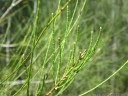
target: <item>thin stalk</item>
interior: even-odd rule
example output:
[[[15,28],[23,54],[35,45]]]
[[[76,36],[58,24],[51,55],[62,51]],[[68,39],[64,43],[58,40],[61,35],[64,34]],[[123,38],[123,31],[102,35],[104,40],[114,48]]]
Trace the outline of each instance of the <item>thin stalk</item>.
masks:
[[[87,91],[82,93],[83,94],[78,95],[81,96],[86,95],[91,92],[94,91],[94,90],[102,85],[113,77],[120,71],[121,71],[122,68],[123,70],[124,65],[125,67],[128,62],[128,59],[122,66],[111,75],[106,79],[94,87]]]

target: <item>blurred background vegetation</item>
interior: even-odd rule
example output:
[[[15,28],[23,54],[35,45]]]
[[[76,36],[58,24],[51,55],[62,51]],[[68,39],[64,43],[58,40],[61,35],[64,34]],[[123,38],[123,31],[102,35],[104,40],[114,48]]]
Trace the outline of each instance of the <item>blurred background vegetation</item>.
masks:
[[[81,93],[93,87],[98,84],[104,80],[119,68],[128,58],[128,0],[87,0],[84,10],[81,16],[78,24],[79,28],[78,38],[79,40],[77,50],[83,50],[88,48],[88,44],[90,39],[90,34],[93,29],[94,33],[94,41],[96,36],[96,34],[100,26],[103,28],[103,31],[100,43],[97,50],[96,54],[87,62],[85,67],[79,72],[74,81],[64,92],[61,96],[76,96]],[[21,2],[19,3],[10,10],[6,16],[1,19],[0,26],[0,81],[4,78],[15,69],[22,55],[28,54],[30,50],[31,44],[28,44],[29,40],[31,39],[30,32],[28,32],[29,27],[33,22],[35,18],[34,14],[36,13],[37,0],[21,0]],[[89,96],[101,96],[104,94],[108,95],[112,93],[119,94],[127,94],[128,96],[128,66],[125,66],[119,73],[104,84],[95,90],[86,95]],[[37,31],[36,35],[38,36],[39,33],[42,29],[47,23],[50,18],[52,17],[52,13],[55,13],[58,7],[58,0],[41,0],[41,6],[39,15],[39,19]],[[35,71],[36,72],[43,62],[44,58],[43,58],[47,48],[47,43],[49,40],[50,35],[52,26],[50,26],[45,33],[41,39],[36,49],[34,54],[36,55],[42,50],[40,57],[36,61],[33,66],[33,75]],[[66,26],[66,21],[67,17],[66,16],[66,12],[68,11],[64,10],[61,15],[57,18],[55,26],[55,33],[57,38],[63,38],[65,32]],[[64,50],[64,54],[69,53],[70,49],[73,44],[75,36],[76,29],[74,28],[67,40],[66,46]],[[10,6],[13,0],[0,0],[0,15],[1,17]],[[8,81],[23,80],[27,78],[25,73],[18,77],[17,76],[25,70],[24,66],[14,74]],[[13,85],[9,88],[3,87],[0,88],[4,88],[8,91],[3,91],[8,94],[13,94],[16,90],[22,86],[20,85]],[[69,19],[71,19],[73,12],[75,4],[75,0],[69,5]],[[81,7],[84,0],[79,0],[77,11],[79,11]],[[63,66],[68,59],[68,55],[64,55],[62,62]],[[60,7],[65,4],[66,0],[61,0]],[[38,80],[39,75],[36,76],[34,80]],[[51,83],[48,83],[48,90],[51,85]],[[48,70],[50,66],[46,66],[46,70]],[[33,93],[34,87],[31,91],[31,96]],[[76,12],[75,19],[79,13]],[[25,37],[27,42],[23,42]],[[22,90],[21,94],[24,94],[24,90]],[[28,49],[24,52],[26,46]],[[65,68],[61,67],[62,71]],[[29,59],[28,62],[25,62],[27,66]],[[31,85],[34,86],[34,84]]]

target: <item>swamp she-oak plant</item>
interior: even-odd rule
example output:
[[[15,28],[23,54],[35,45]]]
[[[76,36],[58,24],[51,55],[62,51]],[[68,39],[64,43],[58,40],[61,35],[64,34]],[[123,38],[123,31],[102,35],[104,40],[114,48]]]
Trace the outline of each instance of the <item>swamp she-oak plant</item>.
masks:
[[[30,21],[33,21],[33,17],[35,17],[33,24],[27,23],[26,24],[28,27],[24,37],[20,45],[16,50],[16,53],[13,54],[17,56],[14,61],[10,59],[9,65],[11,66],[9,70],[13,69],[12,73],[8,73],[6,77],[2,76],[2,80],[0,83],[0,91],[2,95],[6,95],[3,93],[7,93],[10,95],[14,96],[18,96],[19,94],[24,95],[30,96],[31,94],[35,96],[55,96],[62,95],[62,94],[71,84],[75,78],[79,73],[85,66],[86,65],[88,60],[94,55],[96,51],[101,38],[102,28],[100,27],[98,31],[100,32],[96,33],[92,32],[94,31],[89,32],[91,33],[88,47],[85,49],[81,51],[78,46],[79,40],[80,27],[79,24],[81,22],[80,19],[86,3],[86,0],[71,0],[65,1],[65,3],[61,8],[61,2],[64,2],[61,0],[59,0],[58,5],[58,7],[56,13],[52,13],[51,19],[49,21],[43,28],[39,26],[40,22],[41,2],[41,0],[37,0],[38,2],[35,1],[37,5],[36,11],[37,12],[32,14]],[[80,96],[85,95],[90,92],[92,91],[107,81],[111,78],[126,65],[128,61],[125,62],[120,68],[104,81],[88,91],[87,91],[80,95]],[[12,87],[10,83],[9,82],[9,87],[7,83],[10,81],[15,81],[19,79],[21,81],[20,77],[25,78],[25,82],[22,83],[22,85],[17,87],[16,89]],[[58,24],[61,19],[61,15],[62,15],[64,14],[63,26],[65,26],[65,30],[61,30],[63,31],[61,33],[57,32],[57,31],[62,28],[58,28]],[[72,15],[70,15],[69,7],[71,6],[71,2],[73,5],[75,1],[75,4]],[[7,32],[8,34],[10,26],[10,22],[8,22],[6,34]],[[98,35],[94,42],[93,38],[94,34],[98,34]],[[70,44],[69,40],[70,42],[70,37],[75,36]],[[38,81],[35,86],[33,83],[32,85],[32,81]],[[83,45],[84,45],[85,41],[82,41]],[[49,79],[51,83],[47,83],[48,81]],[[65,51],[66,47],[69,50]],[[25,47],[22,45],[26,44],[26,46]],[[11,92],[7,91],[11,89]],[[5,35],[6,39],[7,35]]]

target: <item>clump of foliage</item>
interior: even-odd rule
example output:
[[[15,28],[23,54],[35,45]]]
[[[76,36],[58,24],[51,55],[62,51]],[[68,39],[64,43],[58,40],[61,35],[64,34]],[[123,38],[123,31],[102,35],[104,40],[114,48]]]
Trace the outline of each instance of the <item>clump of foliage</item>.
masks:
[[[103,79],[99,77],[103,71],[99,69],[99,66],[105,68],[103,65],[96,65],[98,61],[103,59],[98,59],[103,56],[100,53],[102,47],[104,51],[105,44],[102,43],[107,42],[109,37],[107,36],[102,40],[104,35],[106,35],[101,27],[97,26],[93,28],[90,24],[94,23],[91,21],[86,23],[88,24],[83,23],[84,11],[89,7],[86,7],[89,1],[83,0],[72,0],[64,1],[60,0],[55,2],[55,3],[42,0],[28,1],[19,0],[17,1],[13,0],[7,10],[1,15],[0,22],[2,30],[1,43],[0,49],[1,51],[0,55],[1,55],[0,61],[2,65],[0,72],[0,95],[12,95],[10,96],[24,95],[31,96],[29,95],[42,96],[49,96],[51,95],[56,96],[65,94],[74,95],[68,91],[72,90],[74,84],[77,88],[77,82],[81,88],[83,88],[83,83],[91,89],[89,91],[87,88],[85,93],[81,94],[85,89],[80,89],[82,91],[74,94],[79,96],[85,95],[89,93],[94,94],[99,93],[98,88],[102,85],[104,90],[103,84],[113,77],[116,74],[126,65],[128,61],[120,67],[112,69],[112,75],[108,76]],[[88,72],[94,72],[96,71],[99,76],[92,75]],[[115,46],[115,37],[113,37],[112,42],[114,42],[113,46]],[[115,55],[115,49],[113,49],[113,53],[112,60]],[[94,66],[90,66],[90,61],[95,64]],[[81,79],[80,83],[74,80],[78,80]],[[5,6],[7,6],[8,2],[5,2]],[[101,64],[109,62],[105,62],[101,62]],[[82,78],[84,74],[85,79]],[[106,85],[105,88],[110,87]],[[89,81],[85,82],[85,80],[86,79]],[[0,2],[4,3],[4,1],[0,1]],[[47,6],[41,6],[45,4]],[[103,54],[107,55],[107,52]],[[92,90],[96,90],[96,93]],[[90,87],[91,83],[93,86]],[[105,20],[103,17],[101,19]],[[98,14],[105,15],[100,13]],[[86,75],[83,73],[86,72]],[[14,9],[17,8],[17,10]],[[98,16],[95,17],[98,18]],[[75,83],[72,82],[75,81]]]

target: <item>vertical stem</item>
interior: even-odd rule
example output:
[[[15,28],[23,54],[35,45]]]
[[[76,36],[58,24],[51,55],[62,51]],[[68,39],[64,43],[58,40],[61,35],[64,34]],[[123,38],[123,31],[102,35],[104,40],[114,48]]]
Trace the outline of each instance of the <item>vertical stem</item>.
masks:
[[[34,1],[34,6],[33,13],[36,14],[37,6],[37,0]]]
[[[10,43],[10,27],[7,34],[6,49],[6,64],[10,63],[9,62],[10,52],[10,45],[9,47]],[[11,21],[11,17],[9,17],[8,19],[8,23],[10,26]]]

